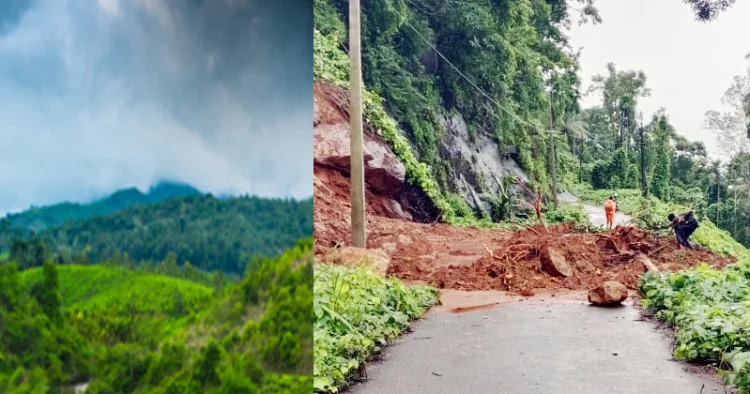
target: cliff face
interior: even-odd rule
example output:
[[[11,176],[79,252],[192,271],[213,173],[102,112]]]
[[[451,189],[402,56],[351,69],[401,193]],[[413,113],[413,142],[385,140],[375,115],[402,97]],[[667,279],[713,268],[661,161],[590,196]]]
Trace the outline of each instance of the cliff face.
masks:
[[[500,199],[503,193],[502,185],[503,179],[509,176],[527,180],[527,175],[516,162],[512,151],[503,151],[496,141],[484,135],[470,136],[465,122],[460,114],[442,116],[445,131],[438,143],[439,156],[448,164],[447,187],[465,200],[471,208],[490,212],[490,201]],[[368,212],[385,217],[421,222],[433,222],[438,216],[438,211],[421,189],[406,182],[406,170],[391,148],[370,125],[364,124],[364,154]],[[345,182],[348,190],[350,157],[348,94],[345,90],[323,82],[316,82],[314,88],[314,160],[316,183],[331,184]],[[520,194],[520,189],[513,184],[507,192],[511,195]]]
[[[448,187],[462,196],[470,207],[488,212],[491,208],[488,198],[499,199],[503,193],[502,182],[508,176],[520,178],[527,181],[528,177],[526,173],[515,160],[515,153],[512,148],[503,150],[496,141],[484,135],[478,135],[473,138],[470,137],[466,123],[460,114],[442,116],[445,132],[441,139],[439,153],[442,159],[450,162],[450,172],[448,178]],[[514,195],[522,192],[518,186],[514,185],[508,189],[509,194]]]

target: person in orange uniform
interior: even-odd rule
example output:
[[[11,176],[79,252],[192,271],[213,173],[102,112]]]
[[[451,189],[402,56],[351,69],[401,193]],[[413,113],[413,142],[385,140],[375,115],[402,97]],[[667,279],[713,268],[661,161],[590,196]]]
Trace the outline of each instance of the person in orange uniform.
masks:
[[[608,200],[605,202],[604,207],[605,212],[606,222],[607,229],[612,229],[614,224],[615,217],[617,209],[617,204],[615,200],[614,196],[610,196]]]

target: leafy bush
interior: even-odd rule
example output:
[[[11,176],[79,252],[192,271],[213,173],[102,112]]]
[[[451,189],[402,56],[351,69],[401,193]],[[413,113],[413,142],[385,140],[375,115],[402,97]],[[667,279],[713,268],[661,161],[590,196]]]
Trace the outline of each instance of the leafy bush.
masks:
[[[750,366],[747,362],[750,358],[750,285],[750,262],[746,260],[720,270],[713,269],[704,264],[696,268],[675,273],[649,273],[644,276],[639,289],[643,297],[643,308],[654,310],[657,318],[676,327],[677,346],[675,350],[675,358],[692,361],[708,361],[719,362],[724,367],[733,370],[725,375],[728,383],[737,385],[741,393],[750,393]]]
[[[315,329],[314,336],[314,384],[316,392],[337,392],[339,388],[345,385],[351,374],[359,368],[361,364],[401,333],[408,326],[409,321],[422,315],[427,308],[435,304],[438,299],[438,291],[430,287],[408,287],[396,279],[384,279],[364,269],[351,269],[339,266],[321,264],[316,266],[315,275],[314,306]]]

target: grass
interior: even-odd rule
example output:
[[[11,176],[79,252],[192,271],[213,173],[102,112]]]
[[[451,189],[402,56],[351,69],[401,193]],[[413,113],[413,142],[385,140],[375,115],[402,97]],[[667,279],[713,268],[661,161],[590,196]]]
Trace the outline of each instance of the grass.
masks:
[[[347,384],[353,373],[370,358],[403,332],[412,320],[417,318],[438,301],[439,293],[437,289],[430,287],[408,287],[395,278],[382,278],[363,268],[354,269],[338,266],[318,264],[315,271],[314,312],[315,325],[314,340],[314,386],[316,392],[336,393]]]

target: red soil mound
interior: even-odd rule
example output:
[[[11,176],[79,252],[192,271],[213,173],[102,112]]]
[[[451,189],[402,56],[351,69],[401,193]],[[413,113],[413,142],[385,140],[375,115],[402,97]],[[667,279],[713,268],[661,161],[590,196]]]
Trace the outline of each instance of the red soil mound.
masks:
[[[491,253],[487,253],[472,264],[456,265],[437,267],[414,260],[400,259],[390,265],[389,273],[403,279],[424,281],[442,288],[469,290],[505,290],[531,295],[534,289],[590,289],[608,280],[616,280],[631,288],[635,288],[641,275],[646,271],[643,264],[635,258],[640,254],[645,254],[661,270],[672,271],[698,265],[703,262],[716,266],[723,266],[732,262],[730,258],[721,257],[705,251],[680,249],[672,239],[657,238],[635,227],[619,227],[610,232],[597,234],[575,233],[567,226],[557,226],[547,231],[541,227],[514,233],[507,239],[499,243]],[[544,271],[540,258],[543,248],[552,248],[564,256],[573,273],[568,277],[557,277]]]

